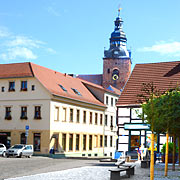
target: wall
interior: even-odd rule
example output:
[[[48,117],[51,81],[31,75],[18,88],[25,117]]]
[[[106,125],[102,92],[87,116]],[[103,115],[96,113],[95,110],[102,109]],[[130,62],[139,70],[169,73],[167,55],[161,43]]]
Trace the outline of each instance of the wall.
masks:
[[[116,87],[118,89],[122,89],[127,81],[131,72],[131,60],[129,59],[110,59],[104,58],[103,61],[103,86],[107,88],[110,85],[114,86],[115,85],[115,81],[113,80],[112,79],[112,73],[114,69],[118,69],[119,71],[119,78],[120,79],[116,80]],[[108,73],[108,69],[110,69],[110,73]]]
[[[45,88],[41,85],[37,79],[33,78],[13,78],[9,79],[0,79],[0,91],[2,86],[5,88],[5,92],[0,92],[0,132],[11,132],[11,145],[18,144],[20,143],[20,134],[25,132],[25,126],[29,124],[29,133],[27,141],[28,143],[33,144],[33,133],[41,133],[41,147],[42,153],[48,152],[49,148],[48,142],[50,138],[50,114],[50,102],[51,96]],[[35,106],[41,106],[41,119],[34,119],[34,112]],[[20,119],[21,113],[21,107],[26,105],[27,109],[27,114],[28,120]],[[5,107],[11,107],[11,112],[12,120],[5,120]],[[10,92],[8,91],[9,87],[9,82],[15,81],[15,91]],[[27,81],[27,91],[21,91],[21,81]],[[33,84],[35,87],[34,91],[31,90]]]
[[[69,155],[74,156],[82,156],[84,153],[86,157],[88,154],[92,154],[94,157],[94,154],[103,155],[103,147],[102,147],[98,144],[97,148],[95,144],[95,136],[97,135],[99,141],[100,135],[103,135],[104,130],[104,126],[100,124],[100,114],[102,114],[103,120],[104,122],[104,111],[102,110],[97,110],[92,104],[91,107],[79,106],[78,102],[74,101],[71,101],[73,102],[66,104],[68,103],[63,102],[58,99],[58,101],[52,100],[50,106],[50,112],[51,112],[50,116],[51,118],[50,123],[51,137],[53,137],[53,134],[57,134],[59,136],[58,141],[59,145],[59,151],[67,156]],[[76,134],[80,134],[80,149],[76,151],[75,148],[75,140]],[[65,152],[61,151],[62,149],[62,133],[66,134],[66,150]],[[86,145],[87,147],[87,151],[83,151],[82,148],[82,141],[83,135],[87,135],[87,141]],[[69,134],[73,134],[73,140],[74,144],[73,149],[72,151],[69,151]],[[92,135],[92,140],[93,144],[92,145],[93,149],[92,150],[88,150],[89,142],[89,135]],[[63,108],[66,108],[66,121],[63,121]],[[70,122],[70,109],[73,109],[73,122]],[[77,123],[77,117],[76,119],[77,113],[76,115],[78,109],[80,112],[80,116],[79,123]],[[55,110],[57,108],[59,108],[59,118],[57,121]],[[86,111],[86,123],[83,122],[83,111]],[[99,114],[98,115],[98,123],[96,126],[95,121],[95,113]],[[92,124],[90,124],[90,112],[92,112]],[[54,142],[52,141],[50,145],[52,148],[53,146]]]

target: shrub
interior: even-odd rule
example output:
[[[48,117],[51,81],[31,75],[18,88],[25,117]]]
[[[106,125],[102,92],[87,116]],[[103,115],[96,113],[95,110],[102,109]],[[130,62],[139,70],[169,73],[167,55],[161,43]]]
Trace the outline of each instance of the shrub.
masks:
[[[174,153],[173,152],[173,144],[174,143],[170,142],[167,144],[169,145],[168,152],[170,154]],[[165,154],[166,147],[166,143],[162,145],[164,146],[161,148],[161,153],[164,154]],[[176,153],[178,153],[178,149],[176,145]]]

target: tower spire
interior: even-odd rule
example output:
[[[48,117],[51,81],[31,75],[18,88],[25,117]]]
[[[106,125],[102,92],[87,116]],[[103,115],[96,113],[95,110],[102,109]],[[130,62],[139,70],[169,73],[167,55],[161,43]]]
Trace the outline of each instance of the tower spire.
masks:
[[[126,35],[123,30],[123,21],[121,17],[120,16],[120,12],[122,9],[123,8],[118,8],[118,16],[114,22],[115,26],[114,30],[111,34],[110,41],[110,46],[109,50],[105,50],[104,53],[105,58],[129,58],[129,53],[126,46],[127,40]]]
[[[131,71],[131,59],[130,54],[126,47],[127,41],[126,35],[123,31],[123,21],[120,15],[122,8],[121,9],[119,5],[118,9],[118,13],[116,18],[114,22],[114,29],[110,37],[110,46],[108,50],[104,50],[103,67],[103,76],[102,83],[103,87],[108,88],[110,87],[110,85],[115,87],[119,89],[119,90],[123,88],[126,82],[127,81]]]

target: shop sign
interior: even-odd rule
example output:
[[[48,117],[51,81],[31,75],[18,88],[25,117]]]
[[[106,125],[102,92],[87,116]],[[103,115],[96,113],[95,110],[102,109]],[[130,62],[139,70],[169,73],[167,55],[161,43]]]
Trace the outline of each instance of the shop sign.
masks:
[[[150,130],[150,125],[149,124],[135,123],[125,123],[124,125],[124,129],[127,130]]]

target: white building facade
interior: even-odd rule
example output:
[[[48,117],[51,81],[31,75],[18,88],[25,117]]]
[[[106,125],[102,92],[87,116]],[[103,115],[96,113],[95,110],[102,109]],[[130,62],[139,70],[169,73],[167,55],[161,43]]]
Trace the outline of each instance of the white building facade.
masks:
[[[103,88],[99,87],[103,93],[100,93],[97,86],[92,93],[85,85],[85,83],[78,79],[31,63],[17,63],[13,64],[8,64],[0,65],[0,86],[1,90],[0,109],[0,143],[2,143],[9,147],[15,144],[33,144],[35,154],[49,154],[52,147],[59,156],[77,156],[81,157],[96,156],[114,156],[116,134],[115,127],[111,127],[111,125],[115,126],[116,112],[115,102],[118,98],[119,95],[115,93],[107,91]],[[110,99],[113,98],[113,104],[109,105],[104,104],[105,96],[109,96]],[[97,85],[90,84],[92,87]],[[104,120],[107,115],[108,119]],[[112,124],[110,121],[112,116]]]

